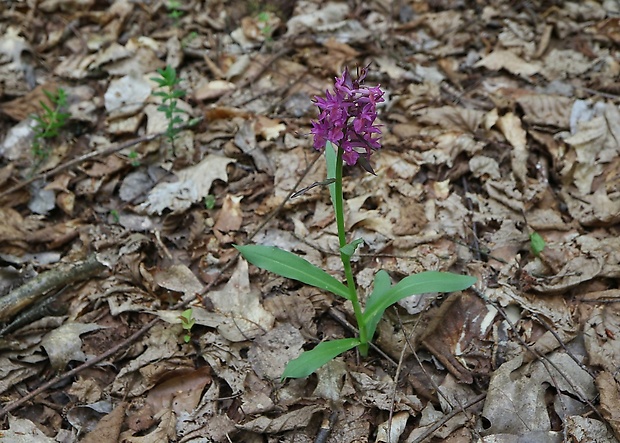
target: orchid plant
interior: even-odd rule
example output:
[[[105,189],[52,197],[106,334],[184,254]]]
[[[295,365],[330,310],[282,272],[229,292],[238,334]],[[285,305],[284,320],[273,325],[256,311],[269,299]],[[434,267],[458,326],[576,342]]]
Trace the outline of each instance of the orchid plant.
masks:
[[[282,276],[331,292],[348,300],[352,305],[359,332],[358,337],[324,341],[288,363],[281,379],[306,377],[337,356],[356,347],[362,356],[367,356],[370,342],[374,335],[379,321],[386,309],[403,298],[418,294],[434,292],[451,292],[465,289],[476,283],[474,277],[444,272],[428,271],[406,277],[393,286],[388,273],[384,270],[378,271],[374,278],[373,288],[363,307],[357,290],[350,259],[363,240],[359,238],[348,242],[344,216],[343,181],[343,167],[359,164],[367,171],[374,174],[370,161],[371,155],[381,147],[380,143],[381,129],[375,122],[377,117],[377,104],[385,101],[380,86],[371,87],[364,85],[368,66],[358,71],[357,78],[353,78],[347,69],[335,82],[333,92],[326,91],[325,97],[315,97],[315,103],[320,111],[311,131],[314,136],[314,148],[325,152],[329,189],[335,213],[338,235],[340,256],[344,269],[345,283],[293,253],[278,248],[259,245],[235,246],[245,259],[256,266]]]

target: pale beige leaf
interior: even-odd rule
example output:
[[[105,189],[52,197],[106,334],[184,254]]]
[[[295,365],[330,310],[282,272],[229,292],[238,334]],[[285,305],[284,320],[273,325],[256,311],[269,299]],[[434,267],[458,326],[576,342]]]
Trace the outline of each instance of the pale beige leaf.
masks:
[[[523,118],[524,122],[540,125],[551,126],[555,126],[561,128],[568,128],[572,103],[574,99],[567,97],[557,95],[537,94],[528,94],[517,98],[517,102],[523,110],[524,114]]]
[[[81,349],[82,343],[80,337],[81,334],[101,329],[101,326],[96,324],[70,323],[65,324],[47,334],[42,340],[41,345],[45,350],[49,357],[51,366],[56,370],[64,369],[67,364],[72,360],[82,362],[86,360],[87,356]]]
[[[222,289],[210,292],[209,296],[216,310],[225,316],[226,320],[218,327],[218,331],[227,339],[234,342],[243,341],[253,338],[263,334],[271,329],[275,320],[272,314],[262,308],[260,292],[250,287],[248,272],[248,263],[244,260],[240,259],[230,279]]]
[[[537,63],[528,63],[513,52],[508,50],[496,50],[484,57],[473,66],[478,67],[485,67],[488,69],[497,71],[501,69],[505,69],[511,73],[525,77],[528,77],[539,72],[541,68]]]
[[[496,125],[504,135],[509,143],[514,147],[511,155],[512,163],[512,170],[521,183],[525,183],[527,178],[527,164],[528,152],[526,142],[526,133],[522,126],[520,118],[513,113],[509,112],[498,119]]]
[[[193,204],[200,201],[208,195],[213,181],[217,179],[227,181],[227,166],[236,160],[216,155],[207,155],[200,163],[177,172],[178,181],[170,183],[160,183],[152,189],[144,203],[139,207],[151,214],[161,214],[164,210],[169,209],[174,212],[183,212]]]

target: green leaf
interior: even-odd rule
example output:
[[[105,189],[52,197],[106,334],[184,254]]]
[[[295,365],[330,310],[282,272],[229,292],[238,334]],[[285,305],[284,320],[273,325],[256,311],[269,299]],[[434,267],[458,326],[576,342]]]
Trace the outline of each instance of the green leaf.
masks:
[[[192,127],[198,124],[202,119],[203,118],[198,117],[196,118],[191,119],[187,122],[187,126],[189,127]]]
[[[40,103],[41,107],[45,110],[47,114],[53,114],[53,112],[49,106],[45,103],[42,101],[40,101]]]
[[[325,149],[325,154],[327,170],[327,180],[334,180],[329,186],[329,190],[332,203],[333,206],[335,206],[335,188],[336,166],[336,152],[335,148],[331,142],[327,142]]]
[[[239,246],[235,245],[235,247],[247,261],[258,267],[287,278],[293,279],[321,289],[327,290],[350,300],[350,295],[346,286],[335,278],[319,268],[313,265],[304,259],[290,252],[278,248],[259,245],[253,245]]]
[[[542,236],[536,232],[532,232],[529,237],[530,239],[530,244],[533,254],[538,257],[540,254],[544,249],[546,245],[546,243]]]
[[[367,301],[365,310],[362,316],[363,320],[366,325],[376,325],[386,309],[393,304],[406,297],[418,294],[436,292],[451,292],[465,289],[473,285],[478,280],[474,277],[444,272],[428,271],[407,277],[402,280],[396,285],[384,292],[375,290],[371,295]],[[368,339],[372,338],[369,332]]]
[[[159,87],[162,87],[167,85],[167,83],[166,79],[158,77],[152,77],[149,79],[157,83]],[[158,93],[153,93],[156,94]]]
[[[316,370],[337,356],[359,345],[361,341],[357,338],[342,339],[323,342],[317,345],[314,349],[303,353],[297,358],[288,363],[281,377],[281,381],[287,378],[302,378],[311,374]]]
[[[366,305],[377,303],[373,300],[381,300],[391,287],[391,283],[389,275],[385,270],[380,270],[375,275],[372,292],[368,299]],[[372,340],[379,320],[380,320],[381,315],[368,319],[366,322],[366,331],[368,340]]]
[[[358,238],[349,243],[341,248],[340,249],[341,252],[349,258],[353,255],[358,246],[363,243],[363,239],[359,238]]]

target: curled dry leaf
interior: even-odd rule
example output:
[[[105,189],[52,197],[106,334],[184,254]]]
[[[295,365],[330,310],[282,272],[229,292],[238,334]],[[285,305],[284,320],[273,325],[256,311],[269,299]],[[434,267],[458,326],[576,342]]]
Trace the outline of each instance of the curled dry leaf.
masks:
[[[84,362],[87,358],[81,348],[82,344],[80,336],[85,333],[101,329],[101,326],[96,324],[66,323],[47,334],[42,340],[41,345],[45,350],[50,360],[51,367],[58,371],[64,369],[70,361]]]
[[[170,183],[160,183],[151,190],[145,202],[139,207],[151,214],[161,214],[164,210],[169,209],[173,212],[182,212],[186,210],[193,204],[200,201],[208,195],[212,184],[215,179],[227,181],[227,166],[236,160],[215,155],[208,155],[201,162],[176,173],[178,181]]]

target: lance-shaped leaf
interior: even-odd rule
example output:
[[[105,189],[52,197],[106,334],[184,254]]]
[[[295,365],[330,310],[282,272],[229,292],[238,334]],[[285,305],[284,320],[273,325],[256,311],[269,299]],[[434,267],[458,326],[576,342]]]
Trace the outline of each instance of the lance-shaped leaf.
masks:
[[[358,238],[342,247],[340,250],[346,257],[350,259],[350,258],[354,253],[359,246],[363,243],[363,239],[359,238]]]
[[[287,365],[282,375],[281,379],[290,378],[302,378],[311,374],[319,368],[330,361],[337,356],[359,345],[361,341],[357,338],[342,339],[323,342],[319,344],[313,349],[305,352],[295,359],[290,361]]]
[[[389,275],[385,270],[380,270],[375,275],[373,286],[373,290],[366,303],[366,310],[367,312],[369,303],[374,303],[374,300],[380,300],[389,290],[391,286],[391,283]],[[366,319],[366,327],[367,339],[371,341],[381,316],[380,315],[372,318]]]
[[[406,297],[423,293],[440,292],[451,292],[465,289],[473,285],[476,281],[475,277],[461,275],[450,273],[434,271],[429,271],[406,277],[393,287],[386,291],[378,291],[375,289],[367,301],[365,310],[362,316],[363,320],[367,326],[368,332],[368,339],[371,339],[377,324],[384,312],[388,307]],[[372,330],[368,327],[374,325]],[[384,287],[385,283],[381,283]]]
[[[350,300],[349,291],[345,285],[329,274],[300,257],[290,252],[278,248],[259,245],[251,245],[239,246],[235,245],[235,247],[247,261],[260,268],[274,273],[287,278],[293,279],[312,286],[329,291]]]

